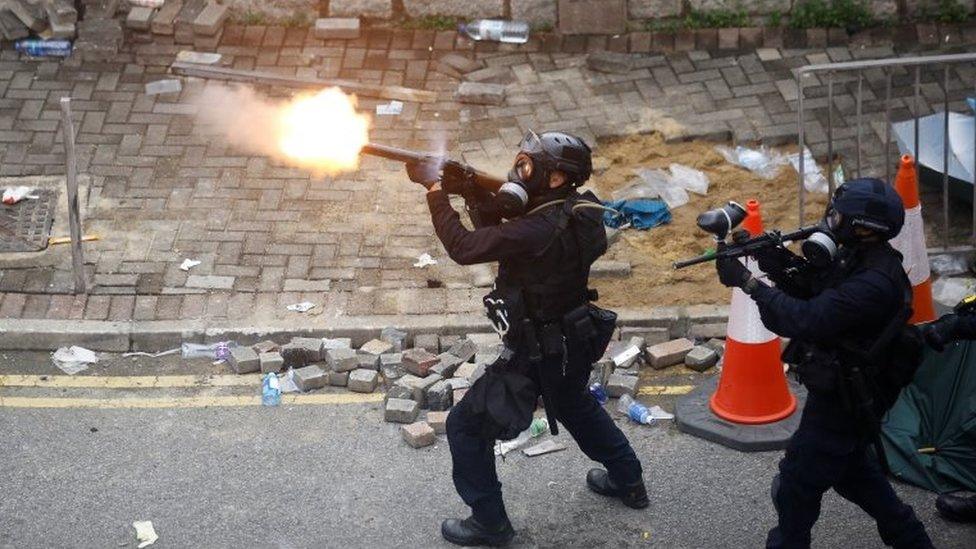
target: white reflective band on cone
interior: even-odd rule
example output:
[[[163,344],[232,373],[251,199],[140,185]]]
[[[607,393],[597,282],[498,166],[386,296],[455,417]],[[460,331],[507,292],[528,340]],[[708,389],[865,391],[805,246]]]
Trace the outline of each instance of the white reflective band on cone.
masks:
[[[924,230],[920,204],[905,211],[905,223],[899,234],[894,238],[890,240],[891,245],[903,254],[903,266],[912,285],[917,286],[930,278],[930,270],[926,246],[924,238]]]
[[[727,333],[728,337],[740,343],[751,344],[765,343],[778,338],[775,334],[765,328],[762,322],[758,308],[755,302],[739,288],[734,288],[732,296]],[[747,265],[755,277],[764,277],[755,261],[748,261],[740,259]],[[768,285],[771,282],[765,281]]]

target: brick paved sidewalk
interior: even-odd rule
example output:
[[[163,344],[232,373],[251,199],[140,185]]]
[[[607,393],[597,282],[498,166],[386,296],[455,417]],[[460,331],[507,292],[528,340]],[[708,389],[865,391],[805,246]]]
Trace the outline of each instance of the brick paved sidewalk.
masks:
[[[70,295],[72,281],[67,250],[58,250],[54,267],[6,268],[0,255],[0,318],[24,318],[140,320],[301,318],[284,307],[304,299],[319,304],[312,314],[339,316],[464,313],[480,309],[479,269],[456,266],[447,258],[431,230],[421,190],[407,181],[399,165],[368,158],[358,172],[326,180],[230,149],[195,126],[190,99],[199,94],[205,83],[187,78],[178,98],[144,95],[144,83],[162,78],[175,54],[186,46],[158,44],[135,45],[114,63],[66,67],[52,61],[27,60],[8,50],[0,54],[0,176],[64,174],[57,99],[70,93],[77,119],[80,171],[92,177],[84,232],[102,235],[101,241],[86,243],[86,265],[92,293],[88,297]],[[289,75],[349,78],[367,82],[403,85],[439,91],[439,101],[422,105],[407,103],[401,116],[375,118],[371,138],[378,142],[432,150],[444,147],[476,165],[503,172],[522,133],[529,128],[563,129],[594,139],[637,132],[664,131],[672,139],[703,137],[778,145],[795,142],[796,92],[790,69],[806,64],[893,55],[891,46],[810,50],[767,49],[714,56],[705,51],[639,55],[628,74],[602,74],[587,70],[584,55],[489,47],[498,51],[468,54],[499,70],[493,79],[507,84],[507,102],[499,107],[461,106],[452,100],[458,80],[437,71],[437,59],[457,43],[452,33],[375,33],[354,42],[321,42],[284,31],[226,37],[219,50],[231,67],[271,70]],[[820,158],[825,154],[826,91],[822,81],[807,86],[807,105],[816,109],[807,127],[808,144]],[[839,154],[853,158],[853,129],[845,124],[854,107],[851,81],[835,86],[834,109]],[[865,134],[864,158],[869,172],[880,173],[883,129],[878,103],[865,101],[865,112],[875,114]],[[950,90],[956,110],[976,75],[972,66],[954,71]],[[941,108],[941,86],[927,73],[923,87],[926,113]],[[907,75],[896,74],[895,120],[908,116]],[[866,98],[883,96],[884,78],[881,73],[865,73]],[[440,261],[434,268],[418,269],[411,265],[425,251]],[[178,266],[187,257],[203,261],[187,273]],[[371,112],[379,101],[360,98],[360,107]]]

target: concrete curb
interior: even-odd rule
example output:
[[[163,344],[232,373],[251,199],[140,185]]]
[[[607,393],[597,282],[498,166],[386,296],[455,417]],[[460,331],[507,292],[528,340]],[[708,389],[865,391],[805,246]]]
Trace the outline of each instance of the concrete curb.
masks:
[[[350,317],[332,317],[312,316],[286,320],[250,321],[211,321],[195,319],[171,321],[135,321],[127,322],[84,320],[0,319],[0,350],[53,350],[65,345],[78,345],[92,350],[112,352],[139,351],[154,352],[178,347],[182,342],[206,342],[233,340],[243,344],[250,344],[266,338],[282,342],[294,336],[321,337],[350,337],[357,346],[377,336],[383,328],[392,326],[405,331],[410,338],[422,333],[453,334],[483,333],[493,331],[486,318],[480,314],[457,315],[402,315]],[[645,327],[666,327],[672,337],[684,337],[693,325],[727,322],[728,306],[699,305],[695,306],[618,310],[620,326]]]

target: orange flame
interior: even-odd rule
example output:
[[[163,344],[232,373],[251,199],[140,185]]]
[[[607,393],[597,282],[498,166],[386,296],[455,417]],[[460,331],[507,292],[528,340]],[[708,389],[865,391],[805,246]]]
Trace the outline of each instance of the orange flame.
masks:
[[[278,117],[278,142],[281,153],[287,158],[297,164],[315,171],[333,174],[357,169],[360,151],[368,141],[369,116],[355,112],[356,100],[354,96],[347,95],[337,88],[329,88],[315,94],[300,96],[283,106]]]

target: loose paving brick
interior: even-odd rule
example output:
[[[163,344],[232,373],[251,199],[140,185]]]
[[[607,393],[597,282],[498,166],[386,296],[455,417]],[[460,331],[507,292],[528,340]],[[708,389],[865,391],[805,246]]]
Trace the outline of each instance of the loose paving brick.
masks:
[[[314,364],[299,368],[294,370],[294,380],[296,385],[300,391],[305,392],[325,387],[329,381],[329,372],[325,371],[320,365]]]
[[[258,353],[249,347],[232,347],[227,361],[236,374],[240,374],[257,372],[261,367]]]
[[[407,444],[413,448],[420,448],[432,445],[436,442],[436,435],[434,429],[425,422],[416,422],[401,427],[401,433]]]
[[[337,372],[348,372],[358,368],[359,362],[356,352],[349,348],[336,348],[325,351],[326,356],[326,360],[331,370]]]
[[[263,353],[268,353],[279,350],[279,345],[273,341],[269,340],[265,340],[257,343],[250,347],[260,354]]]
[[[373,339],[364,344],[359,350],[360,353],[370,355],[378,356],[390,353],[393,351],[394,345],[388,342],[378,339]]]
[[[322,338],[322,344],[323,352],[330,349],[352,349],[351,338]]]
[[[357,368],[375,371],[379,372],[380,366],[380,356],[359,354],[357,356]]]
[[[446,423],[449,412],[445,411],[429,411],[426,416],[426,421],[431,427],[437,435],[444,434],[446,433]]]
[[[352,40],[360,37],[360,22],[358,18],[320,18],[315,21],[313,33],[316,38],[324,40],[340,39],[345,40]]]
[[[425,397],[426,406],[429,410],[438,411],[448,410],[453,404],[453,386],[446,380],[441,380],[432,385],[426,390]]]
[[[592,53],[588,55],[586,60],[588,68],[598,72],[620,74],[626,74],[632,70],[634,59],[630,55],[604,51]]]
[[[431,372],[446,378],[452,377],[455,371],[462,362],[457,357],[449,353],[445,352],[438,355],[438,363],[430,369]]]
[[[378,378],[378,372],[371,370],[358,369],[349,373],[348,384],[349,390],[362,393],[371,393],[376,389]]]
[[[147,7],[133,6],[130,10],[126,18],[126,27],[135,30],[149,30],[153,18],[156,10]]]
[[[505,100],[506,93],[504,85],[472,82],[462,82],[458,88],[456,95],[456,99],[462,103],[481,105],[501,105]]]
[[[407,333],[391,327],[382,329],[380,339],[393,345],[393,351],[398,353],[403,351],[407,334]]]
[[[656,369],[660,369],[682,363],[685,357],[691,350],[694,346],[693,342],[685,338],[681,338],[647,348],[646,355],[652,367]]]
[[[416,376],[425,377],[429,374],[432,367],[438,363],[438,357],[425,349],[414,348],[403,352],[402,359],[403,366],[406,371]]]
[[[384,418],[386,422],[402,423],[407,424],[412,423],[417,419],[420,409],[419,403],[413,400],[391,398],[386,401],[384,411]]]
[[[462,339],[459,339],[449,347],[447,352],[456,357],[460,363],[470,362],[474,357],[477,352],[477,345],[467,337]]]
[[[614,373],[609,376],[606,386],[607,392],[610,397],[618,398],[626,394],[633,395],[636,391],[640,379],[636,376],[625,375],[617,373]]]
[[[704,372],[716,364],[719,358],[718,354],[715,350],[702,346],[695,346],[684,358],[685,365],[691,369],[700,372]]]
[[[437,334],[418,334],[414,339],[414,347],[425,350],[432,354],[437,354],[440,352],[439,343],[439,338]]]
[[[208,36],[213,36],[221,29],[229,14],[227,6],[216,2],[208,2],[205,8],[201,11],[192,24],[193,31],[197,34]]]
[[[259,358],[260,368],[262,373],[277,373],[286,365],[283,356],[277,352],[268,352],[266,353],[260,353]]]
[[[342,387],[347,387],[350,376],[350,372],[346,371],[345,372],[341,372],[329,371],[329,383],[331,386]]]
[[[470,381],[470,379],[478,368],[478,365],[473,363],[464,363],[457,368],[454,373],[454,377],[465,379]]]

